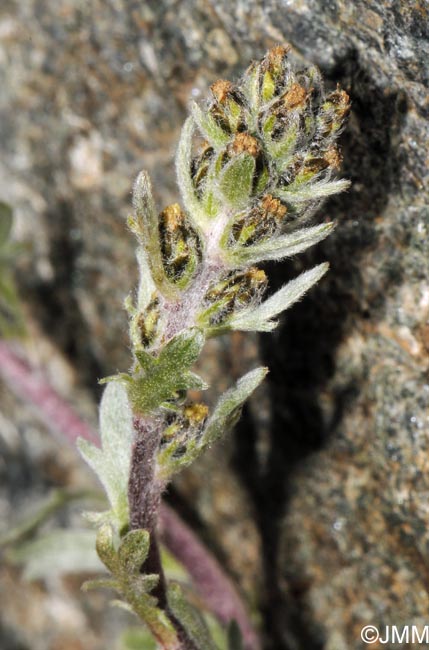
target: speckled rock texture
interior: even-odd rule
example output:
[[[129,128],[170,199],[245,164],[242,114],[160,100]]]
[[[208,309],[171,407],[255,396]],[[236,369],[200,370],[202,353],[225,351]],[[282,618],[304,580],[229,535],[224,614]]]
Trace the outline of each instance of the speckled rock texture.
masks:
[[[429,5],[426,1],[398,0],[201,0],[144,2],[135,0],[3,0],[0,7],[0,199],[11,203],[17,214],[15,236],[30,246],[18,261],[19,285],[34,336],[33,347],[48,341],[53,353],[69,364],[69,383],[65,385],[61,363],[52,377],[74,400],[79,390],[90,390],[96,402],[96,378],[129,365],[125,316],[120,305],[136,276],[132,242],[124,227],[133,179],[142,167],[150,171],[160,207],[177,198],[172,157],[190,98],[203,98],[214,79],[233,77],[273,44],[289,42],[294,56],[319,64],[329,85],[339,82],[352,96],[352,115],[343,138],[344,174],[354,182],[348,193],[327,203],[320,214],[337,220],[337,229],[321,248],[302,260],[269,268],[272,289],[315,261],[330,260],[331,272],[312,293],[289,313],[273,336],[263,335],[258,345],[242,336],[220,342],[207,353],[205,372],[220,387],[259,357],[272,368],[262,400],[268,408],[251,405],[233,437],[177,482],[171,499],[217,553],[259,615],[266,650],[356,650],[367,647],[360,639],[360,627],[429,623],[429,99]],[[3,621],[0,644],[4,650],[54,648],[45,627],[28,613],[20,629],[18,620]],[[92,629],[91,642],[81,647],[82,631],[75,635],[68,631],[61,649],[105,647]],[[25,493],[31,499],[31,480]]]

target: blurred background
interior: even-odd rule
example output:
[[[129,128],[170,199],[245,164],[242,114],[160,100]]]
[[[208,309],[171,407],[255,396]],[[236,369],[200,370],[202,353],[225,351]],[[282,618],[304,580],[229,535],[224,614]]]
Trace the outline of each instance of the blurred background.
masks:
[[[215,79],[235,77],[274,44],[290,43],[293,58],[318,64],[330,89],[338,82],[352,97],[352,114],[342,139],[345,176],[353,181],[350,191],[326,203],[320,215],[337,221],[337,230],[317,250],[295,261],[268,266],[271,290],[316,262],[329,260],[330,274],[284,317],[275,335],[249,336],[237,333],[209,345],[200,369],[217,394],[260,360],[271,368],[267,382],[231,436],[178,478],[166,498],[215,554],[239,588],[261,632],[265,650],[353,650],[365,647],[359,634],[363,625],[425,625],[429,613],[429,558],[429,6],[425,0],[236,0],[90,0],[2,0],[0,11],[0,200],[5,221],[13,210],[12,241],[0,256],[4,312],[14,303],[12,273],[19,295],[26,337],[6,345],[33,367],[35,380],[46,380],[94,428],[100,391],[96,379],[129,367],[126,316],[121,304],[135,283],[134,243],[125,225],[134,177],[142,168],[150,172],[159,208],[178,200],[173,157],[190,99],[202,100]],[[112,610],[104,593],[81,594],[79,586],[92,565],[86,554],[69,554],[67,575],[60,574],[53,549],[51,561],[23,543],[49,531],[82,529],[82,500],[90,499],[95,485],[71,445],[43,423],[25,393],[18,399],[4,370],[0,390],[0,534],[4,535],[51,503],[52,516],[8,542],[0,559],[1,650],[122,650],[121,629],[134,623],[127,614]]]

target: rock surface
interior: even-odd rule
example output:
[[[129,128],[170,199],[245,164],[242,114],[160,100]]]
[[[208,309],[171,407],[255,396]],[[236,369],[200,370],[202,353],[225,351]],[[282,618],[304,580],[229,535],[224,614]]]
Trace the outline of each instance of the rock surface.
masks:
[[[424,625],[429,605],[429,471],[429,199],[429,5],[413,0],[331,0],[321,3],[314,0],[203,0],[147,2],[132,0],[60,0],[3,0],[0,9],[0,145],[0,199],[13,205],[17,216],[16,237],[32,246],[19,260],[19,284],[29,318],[38,327],[34,345],[48,339],[59,357],[66,356],[75,374],[69,392],[90,387],[96,400],[95,378],[128,366],[125,314],[120,307],[135,275],[132,243],[124,227],[133,179],[142,167],[150,171],[160,206],[177,199],[172,158],[189,99],[203,97],[212,80],[234,76],[274,43],[290,42],[293,53],[319,65],[329,83],[339,82],[351,95],[354,110],[343,138],[344,174],[354,182],[351,191],[323,207],[322,213],[338,220],[337,232],[312,256],[270,269],[273,289],[315,259],[331,261],[331,272],[316,290],[289,313],[274,337],[261,337],[260,353],[272,370],[269,376],[270,427],[250,408],[231,442],[204,461],[213,478],[208,484],[201,466],[180,480],[176,500],[190,520],[199,521],[207,538],[239,580],[249,600],[263,611],[265,648],[338,650],[363,648],[359,633],[362,625]],[[216,378],[221,371],[238,372],[227,354],[214,349],[207,359],[207,373]],[[5,650],[27,646],[17,630],[17,644],[1,640]],[[234,342],[254,358],[253,343]],[[69,640],[61,649],[81,647]],[[62,383],[62,370],[52,380]],[[228,468],[221,460],[229,452]]]

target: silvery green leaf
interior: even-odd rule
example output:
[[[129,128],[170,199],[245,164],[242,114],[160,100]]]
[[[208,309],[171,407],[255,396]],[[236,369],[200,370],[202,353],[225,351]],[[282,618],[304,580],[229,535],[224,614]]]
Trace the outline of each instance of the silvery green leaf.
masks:
[[[123,538],[118,550],[118,559],[122,569],[128,575],[138,575],[143,564],[147,556],[149,550],[150,538],[148,531],[139,529],[128,532]]]
[[[187,386],[187,390],[207,390],[209,386],[200,376],[190,371],[184,374],[184,378],[186,386]]]
[[[107,467],[105,470],[105,459],[102,450],[86,440],[81,438],[79,438],[77,442],[78,450],[86,462],[97,475],[103,485],[104,489],[108,493],[109,485],[107,478]],[[110,494],[108,494],[109,497],[110,502]],[[109,385],[114,385],[113,383]]]
[[[229,321],[229,328],[246,331],[270,331],[276,327],[277,323],[273,318],[288,308],[302,297],[306,292],[310,288],[327,272],[329,265],[326,263],[319,265],[308,271],[300,275],[295,279],[291,281],[269,298],[258,306],[245,309],[232,317]]]
[[[97,501],[104,500],[104,495],[92,491],[80,490],[76,490],[68,488],[58,488],[53,490],[50,494],[39,503],[32,503],[16,526],[9,527],[7,531],[0,536],[0,549],[4,547],[18,544],[31,536],[58,511],[64,508],[69,502],[86,500]]]
[[[123,610],[130,614],[135,615],[136,615],[136,613],[133,607],[128,603],[122,600],[118,599],[112,599],[109,603],[110,607],[115,607],[119,609]]]
[[[129,225],[138,238],[141,244],[148,253],[150,259],[155,254],[159,255],[158,248],[158,217],[152,193],[152,187],[149,175],[144,169],[138,175],[134,183],[133,190],[133,205],[136,216],[129,218]]]
[[[96,541],[96,549],[99,557],[108,569],[115,575],[118,573],[118,561],[114,541],[114,534],[113,527],[109,524],[105,524],[101,526],[97,532]]]
[[[78,439],[78,447],[81,454],[97,475],[106,491],[119,530],[128,523],[128,480],[130,468],[130,459],[133,436],[133,423],[132,414],[125,387],[116,381],[107,385],[102,398],[100,408],[100,414],[101,450],[83,439]]]
[[[39,535],[35,540],[19,545],[7,553],[7,557],[14,563],[24,566],[24,576],[28,579],[42,579],[68,573],[79,573],[83,572],[100,573],[105,571],[95,550],[95,532],[91,530],[75,530],[57,529],[43,535]]]
[[[117,580],[108,578],[100,578],[98,579],[88,580],[83,583],[81,588],[84,592],[102,588],[117,590],[120,588],[119,582]]]
[[[296,147],[297,140],[299,133],[299,118],[296,114],[294,118],[294,122],[290,125],[282,139],[280,141],[270,140],[267,146],[269,153],[273,156],[276,166],[279,171],[283,170],[293,154]]]
[[[203,443],[205,448],[217,441],[223,434],[235,424],[239,415],[239,411],[244,403],[264,379],[268,371],[267,367],[260,367],[249,372],[238,380],[235,386],[226,391],[220,398],[212,414],[208,420],[202,435]]]
[[[140,594],[144,593],[145,594],[150,594],[155,588],[158,585],[160,577],[158,574],[146,574],[142,575],[138,575],[136,579],[137,590]]]
[[[281,190],[279,189],[274,192],[275,195],[282,200],[289,203],[296,204],[311,200],[324,198],[344,191],[350,187],[350,181],[346,180],[337,180],[335,181],[321,181],[313,183],[307,183],[301,187]]]
[[[157,213],[153,197],[152,188],[149,174],[143,169],[138,175],[135,181],[133,189],[133,205],[138,221],[136,225],[140,225],[141,220],[148,225],[155,223],[157,218]],[[133,226],[133,221],[130,225]]]
[[[188,466],[202,453],[225,434],[236,422],[239,416],[239,412],[242,405],[262,381],[268,372],[267,368],[260,367],[244,375],[234,386],[221,396],[212,414],[208,420],[203,430],[195,439],[188,442],[186,453],[179,458],[174,458],[172,453],[164,454],[162,463],[163,475],[167,477]],[[172,442],[169,451],[174,452],[174,446]]]
[[[290,234],[283,235],[278,237],[273,237],[253,246],[241,247],[232,250],[228,256],[232,264],[236,265],[248,263],[255,263],[264,260],[280,260],[294,255],[305,250],[309,247],[319,242],[331,233],[334,227],[334,223],[328,223],[313,227],[300,229]]]
[[[193,103],[192,108],[192,115],[196,123],[202,134],[215,149],[225,146],[232,137],[220,127],[209,112],[202,111],[198,104]]]
[[[157,360],[154,356],[143,349],[135,351],[135,355],[137,360],[142,369],[146,372],[152,372],[155,368],[157,364]]]
[[[206,221],[206,216],[203,208],[196,194],[191,174],[192,146],[192,137],[194,132],[195,124],[193,118],[189,117],[183,125],[179,142],[176,158],[176,170],[179,188],[181,193],[184,205],[188,213],[188,217],[197,223],[202,224]]]
[[[253,178],[255,170],[255,159],[249,154],[245,152],[234,157],[223,169],[219,181],[219,188],[227,202],[236,209],[242,206],[248,201],[252,188]]]
[[[217,216],[222,206],[223,201],[216,191],[217,179],[219,172],[219,170],[222,166],[225,151],[221,149],[218,154],[214,156],[207,171],[203,186],[203,190],[201,198],[201,204],[208,220],[211,220]]]
[[[257,128],[257,123],[260,101],[260,68],[256,64],[253,69],[249,69],[248,73],[245,76],[243,82],[243,91],[249,107],[249,113],[248,117],[250,130]]]
[[[199,611],[189,603],[183,594],[181,587],[176,583],[170,583],[168,590],[168,605],[175,618],[179,620],[194,643],[198,650],[217,650],[216,646],[211,636],[207,626]]]
[[[166,401],[172,398],[177,391],[189,389],[195,385],[195,375],[188,372],[190,368],[200,355],[205,340],[202,332],[196,328],[184,332],[171,339],[162,349],[158,357],[154,357],[155,364],[151,370],[133,378],[128,388],[128,393],[134,409],[141,413],[150,413]]]
[[[129,219],[129,225],[138,238],[140,243],[146,252],[145,258],[140,258],[139,262],[140,266],[140,273],[143,273],[140,283],[144,282],[149,272],[154,283],[164,295],[171,296],[175,294],[174,288],[168,280],[165,274],[164,270],[159,239],[158,216],[155,206],[152,194],[152,188],[149,176],[146,171],[142,171],[138,175],[134,184],[133,193],[133,204],[135,212],[135,216]],[[150,271],[144,267],[148,261],[150,265]],[[142,298],[144,298],[145,288],[142,287],[143,294]]]
[[[137,308],[141,311],[145,309],[151,300],[156,288],[153,281],[149,263],[145,249],[141,246],[139,246],[136,252],[136,256],[139,268],[139,281],[137,297]]]
[[[130,376],[126,373],[117,373],[117,374],[109,376],[103,378],[98,381],[99,384],[102,385],[108,384],[113,382],[114,383],[126,384],[131,382],[132,380]]]
[[[105,524],[114,525],[115,523],[113,514],[111,510],[107,510],[102,512],[88,511],[83,511],[81,516],[93,526],[98,528]]]

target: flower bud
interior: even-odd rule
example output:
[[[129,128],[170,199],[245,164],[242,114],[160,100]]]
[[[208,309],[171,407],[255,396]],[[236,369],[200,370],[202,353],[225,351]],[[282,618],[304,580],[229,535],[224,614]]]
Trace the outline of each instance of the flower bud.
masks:
[[[249,154],[255,158],[259,155],[261,149],[257,139],[246,132],[242,132],[237,134],[234,139],[229,149],[230,155],[238,155],[245,152]]]
[[[136,313],[132,318],[130,323],[131,337],[136,347],[140,345],[146,348],[152,344],[158,333],[160,317],[160,301],[158,296],[155,291],[150,302],[144,310]]]
[[[243,112],[242,108],[244,101],[242,94],[239,91],[231,82],[223,80],[219,80],[210,86],[214,101],[210,108],[210,112],[218,124],[226,133],[234,133],[243,128]]]
[[[252,267],[244,271],[234,271],[227,274],[224,278],[209,289],[204,298],[204,303],[205,308],[199,318],[200,325],[211,326],[218,326],[225,322],[229,316],[252,303],[253,301],[257,301],[265,290],[267,285],[267,278],[265,272],[255,267]]]
[[[272,236],[279,231],[284,220],[287,210],[286,206],[282,204],[280,200],[275,198],[271,195],[267,193],[262,199],[259,204],[247,213],[239,217],[232,225],[229,236],[229,246],[246,246],[254,244],[263,239]]]
[[[186,215],[178,204],[172,204],[163,210],[159,216],[159,227],[161,254],[165,272],[168,279],[180,287],[185,286],[192,277],[201,258],[201,254],[200,243],[196,232],[191,227],[187,220]]]
[[[204,403],[192,402],[187,402],[175,413],[167,417],[167,425],[164,430],[161,441],[161,448],[169,447],[174,449],[173,455],[175,458],[185,455],[188,442],[198,436],[202,430],[208,415],[209,409]]]

